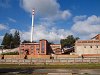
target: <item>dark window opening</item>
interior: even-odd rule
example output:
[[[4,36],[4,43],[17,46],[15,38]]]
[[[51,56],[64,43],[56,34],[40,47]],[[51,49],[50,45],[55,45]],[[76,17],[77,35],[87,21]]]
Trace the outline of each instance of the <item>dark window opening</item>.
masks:
[[[29,55],[29,51],[27,50],[25,50],[26,55]]]
[[[86,46],[83,47],[86,48]]]
[[[89,47],[92,48],[92,46]]]
[[[96,46],[97,48],[99,47],[97,46]]]

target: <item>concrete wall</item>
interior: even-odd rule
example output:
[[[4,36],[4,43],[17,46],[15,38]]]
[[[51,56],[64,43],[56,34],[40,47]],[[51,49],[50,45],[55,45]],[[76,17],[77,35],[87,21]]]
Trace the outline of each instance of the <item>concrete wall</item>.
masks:
[[[0,59],[0,64],[45,64],[43,65],[50,64],[57,64],[55,65],[62,64],[69,64],[67,63],[73,64],[77,63],[77,64],[81,63],[79,64],[84,63],[100,63],[100,58],[73,58],[69,59],[52,59],[54,60],[50,59]]]
[[[92,49],[91,46],[86,46],[82,45],[84,46],[76,46],[75,49],[76,54],[80,54],[78,55],[85,54],[100,54],[100,46],[98,46],[98,49],[96,46],[92,46]]]
[[[54,55],[54,57],[53,55],[54,59],[68,59],[79,58],[83,58],[77,55]],[[50,59],[50,55],[28,55],[27,58],[30,59]],[[4,55],[4,59],[24,59],[25,55]],[[95,57],[99,57],[100,59],[100,54],[83,54],[83,57],[86,58]],[[2,57],[2,55],[0,55],[0,60]]]
[[[28,59],[50,59],[50,55],[28,55],[28,57],[27,55]]]
[[[51,55],[27,55],[27,58],[30,59],[50,59]],[[80,56],[77,55],[53,55],[54,59],[61,59],[72,58],[76,58]],[[24,59],[25,55],[4,55],[4,59]],[[0,55],[0,60],[2,57],[2,55]]]
[[[4,55],[4,59],[23,59],[25,56],[26,55]],[[0,55],[0,59],[1,59],[3,55]]]
[[[76,54],[82,55],[83,54],[100,54],[100,40],[79,40],[75,42],[75,50]]]
[[[30,59],[50,59],[50,55],[27,55],[27,58]],[[4,55],[4,59],[24,59],[25,55]],[[1,59],[3,55],[0,55],[0,59]]]
[[[100,57],[100,54],[83,54],[83,57],[86,58],[98,57]]]

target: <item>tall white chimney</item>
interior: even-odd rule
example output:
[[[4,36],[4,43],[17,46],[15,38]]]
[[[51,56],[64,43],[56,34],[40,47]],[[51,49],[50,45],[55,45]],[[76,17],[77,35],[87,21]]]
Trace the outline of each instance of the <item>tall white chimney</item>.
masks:
[[[34,8],[32,11],[32,23],[31,34],[31,40],[30,40],[32,43],[33,39],[33,34],[34,22]]]

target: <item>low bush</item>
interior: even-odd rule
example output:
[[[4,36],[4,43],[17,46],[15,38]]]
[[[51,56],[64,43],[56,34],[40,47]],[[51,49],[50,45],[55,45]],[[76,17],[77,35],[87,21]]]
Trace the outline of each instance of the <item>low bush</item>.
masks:
[[[19,53],[17,52],[10,52],[6,53],[2,53],[1,55],[19,55]]]

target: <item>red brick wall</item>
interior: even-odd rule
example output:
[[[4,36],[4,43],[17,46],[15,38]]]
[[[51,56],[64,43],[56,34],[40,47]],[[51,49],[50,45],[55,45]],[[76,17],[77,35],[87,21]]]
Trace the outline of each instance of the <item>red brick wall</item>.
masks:
[[[40,56],[41,54],[46,55],[47,54],[46,50],[47,52],[47,40],[40,40]],[[42,53],[42,52],[42,44],[44,44],[44,51],[43,49],[44,53]]]

